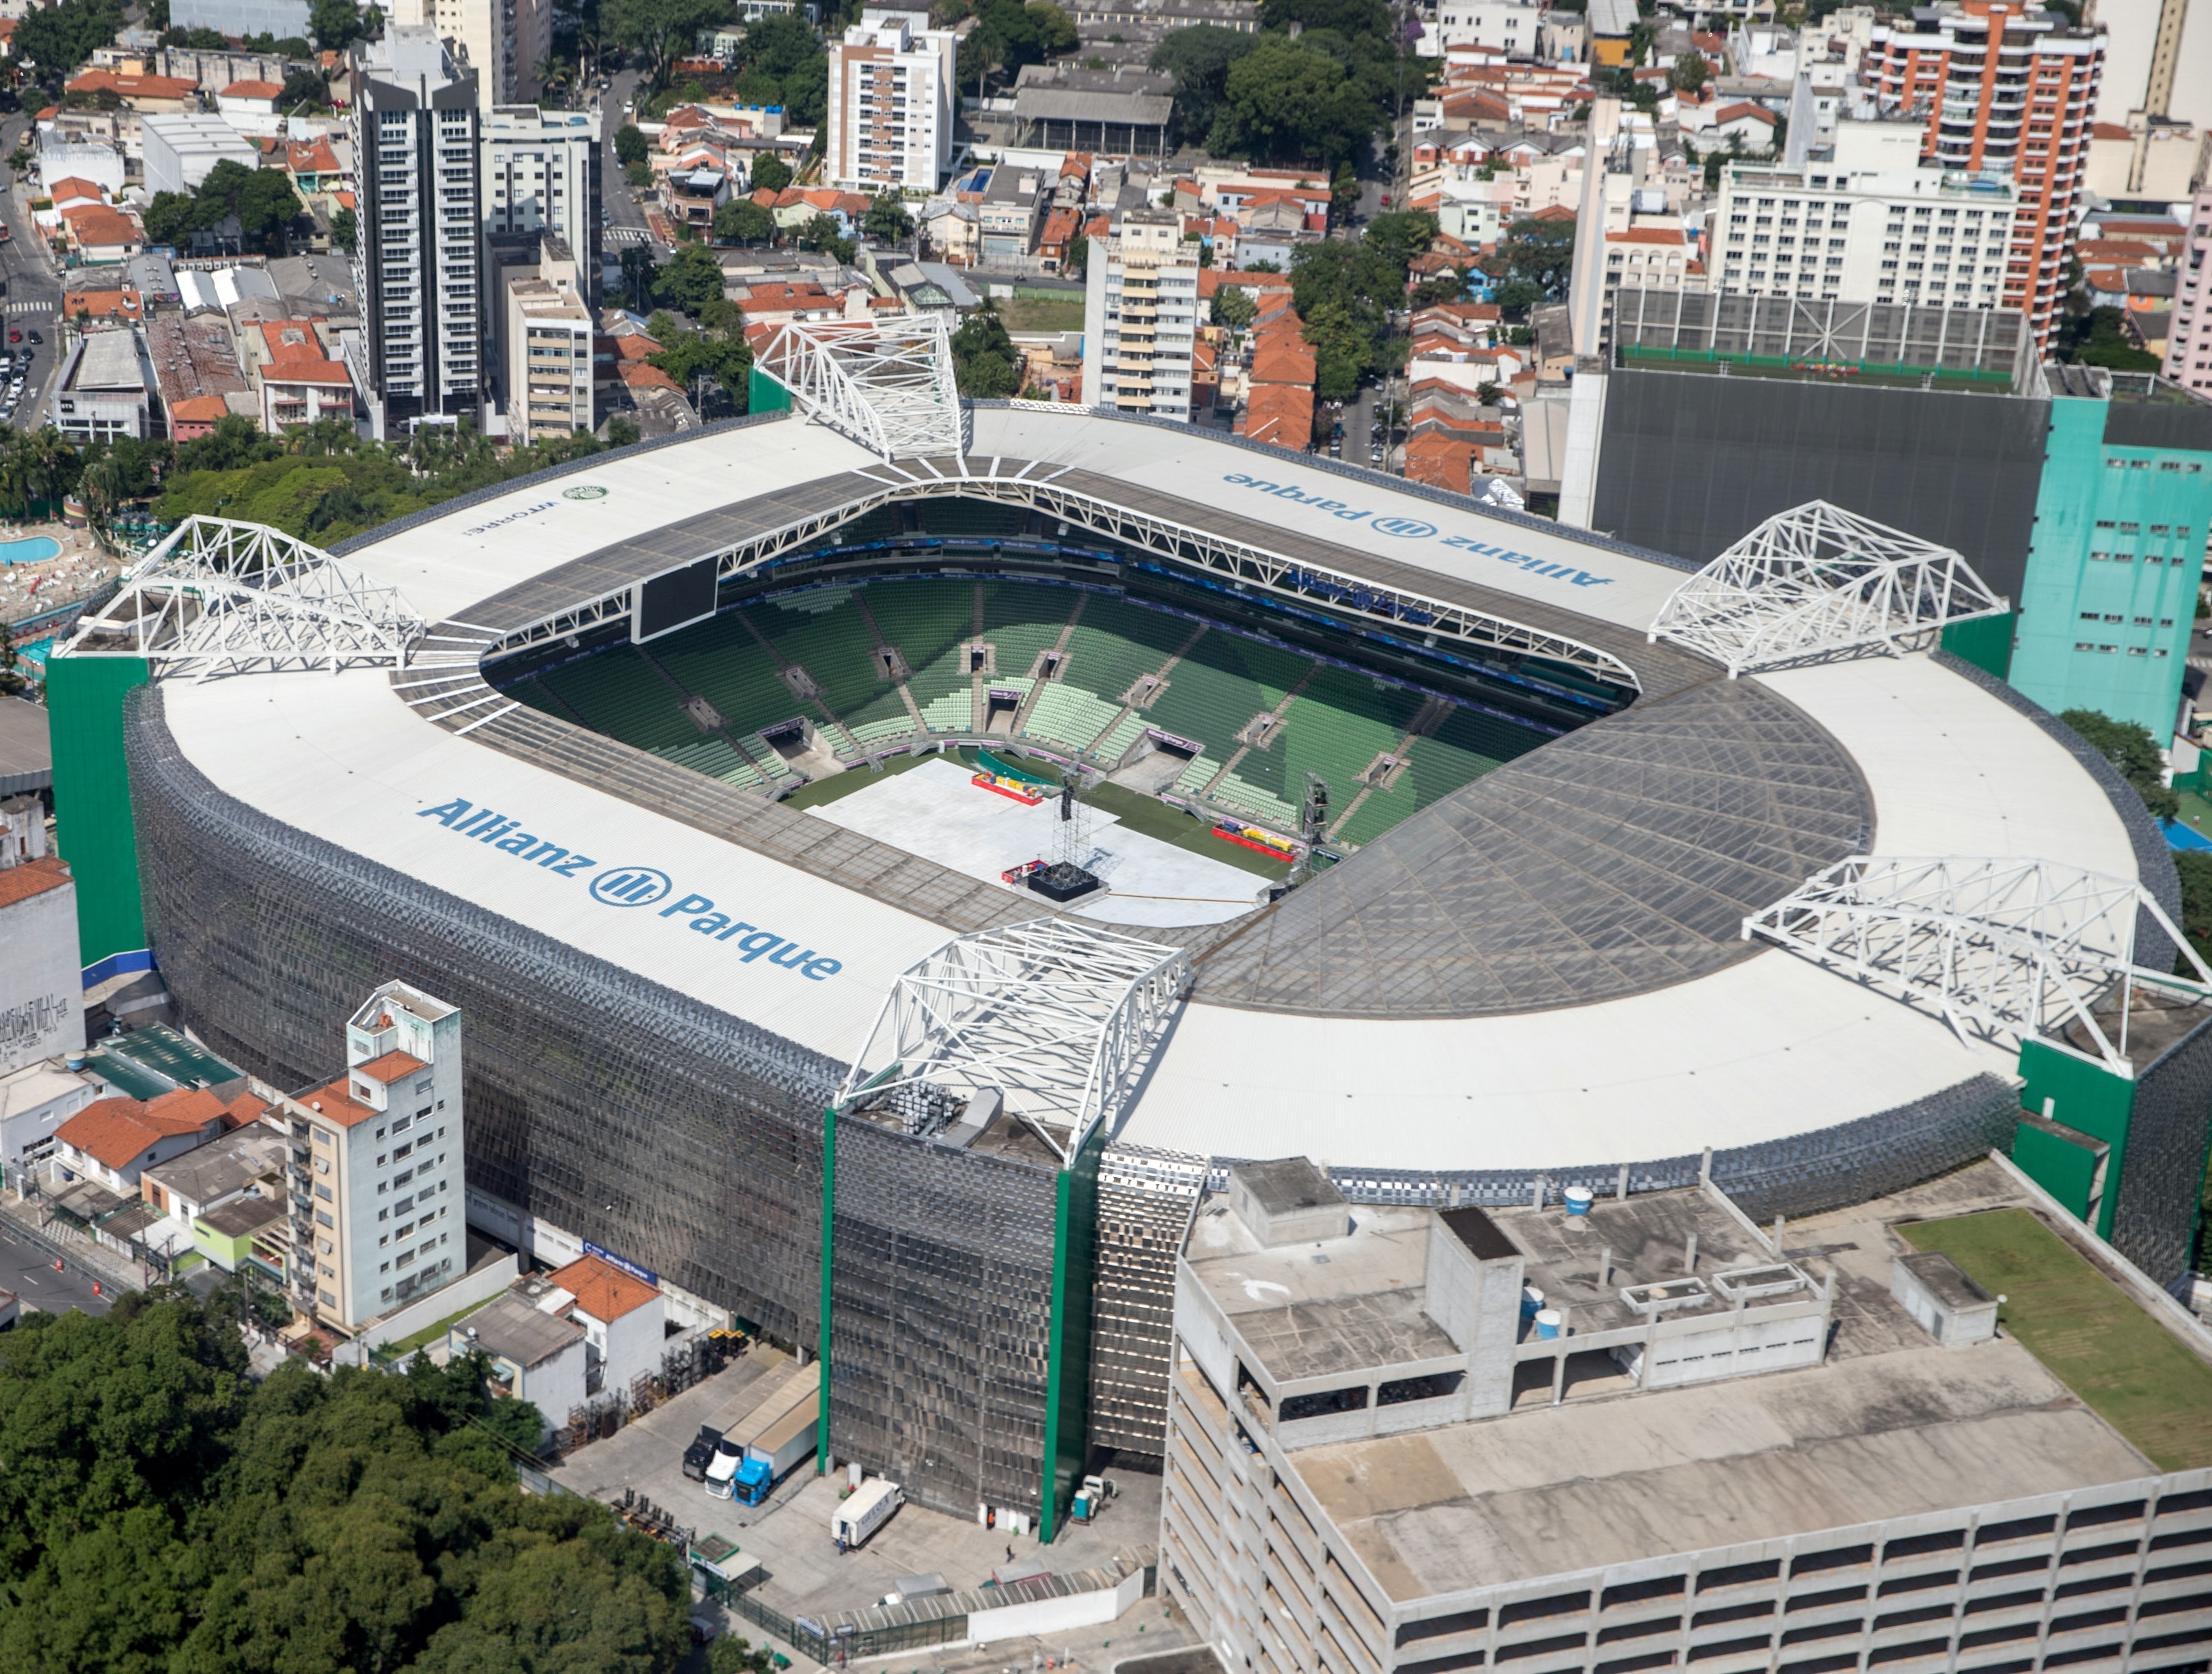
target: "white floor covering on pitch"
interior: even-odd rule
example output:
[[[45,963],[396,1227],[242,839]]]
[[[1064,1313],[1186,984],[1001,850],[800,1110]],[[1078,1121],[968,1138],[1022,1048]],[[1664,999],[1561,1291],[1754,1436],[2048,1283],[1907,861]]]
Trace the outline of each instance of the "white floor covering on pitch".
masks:
[[[1004,870],[1029,861],[1050,858],[1060,813],[1055,798],[1035,807],[973,785],[969,770],[940,758],[892,776],[810,812],[812,816],[887,843],[971,877],[997,882]],[[1095,808],[1090,813],[1091,855],[1084,863],[1108,883],[1108,893],[1073,904],[1073,911],[1106,924],[1164,927],[1220,922],[1252,910],[1262,899],[1265,879],[1123,827],[1115,817]]]

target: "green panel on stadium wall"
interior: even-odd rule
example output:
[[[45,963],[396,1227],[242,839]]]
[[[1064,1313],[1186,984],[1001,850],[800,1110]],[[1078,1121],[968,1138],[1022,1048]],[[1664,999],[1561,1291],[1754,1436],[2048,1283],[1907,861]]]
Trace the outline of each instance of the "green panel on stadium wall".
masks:
[[[2017,1127],[2012,1154],[2012,1162],[2078,1220],[2085,1219],[2096,1172],[2097,1156],[2086,1135],[2076,1138],[2024,1120]]]
[[[2008,612],[2001,616],[1980,618],[1949,624],[1941,630],[1942,648],[1999,679],[2008,678],[2018,612]]]
[[[833,1236],[837,1112],[835,1105],[825,1108],[823,1114],[822,1189],[820,1229],[819,1312],[817,1331],[818,1380],[817,1454],[817,1475],[828,1474],[832,1464],[831,1419],[831,1335],[833,1267]]]
[[[1051,1543],[1067,1518],[1087,1460],[1093,1292],[1097,1269],[1096,1235],[1098,1171],[1104,1145],[1104,1128],[1102,1123],[1058,1178],[1050,1352],[1047,1392],[1040,1538]]]
[[[79,963],[88,970],[108,959],[148,947],[124,743],[124,704],[129,692],[149,680],[149,663],[135,657],[58,654],[50,659],[47,674],[58,845],[76,880],[80,937]]]
[[[2021,1106],[2111,1147],[2100,1213],[2093,1231],[2107,1238],[2124,1170],[2127,1138],[2131,1119],[2135,1083],[2098,1065],[2032,1038],[2022,1043],[2017,1068],[2025,1083],[2021,1094]]]
[[[783,384],[765,374],[757,365],[748,368],[747,388],[747,412],[755,414],[790,410],[792,404],[791,393]]]

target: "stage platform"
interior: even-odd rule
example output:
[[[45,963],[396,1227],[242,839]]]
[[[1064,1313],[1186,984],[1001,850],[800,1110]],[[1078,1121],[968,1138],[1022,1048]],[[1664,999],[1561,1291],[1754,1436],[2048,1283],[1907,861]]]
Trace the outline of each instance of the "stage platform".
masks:
[[[809,811],[811,816],[895,845],[975,878],[996,882],[1006,870],[1030,861],[1051,858],[1060,811],[1056,796],[1034,807],[974,785],[971,770],[949,759],[936,759]],[[1107,882],[1108,892],[1074,902],[1068,910],[1103,923],[1164,927],[1221,922],[1252,910],[1264,900],[1265,880],[1240,867],[1214,861],[1126,828],[1110,813],[1090,810],[1090,854],[1081,862]]]

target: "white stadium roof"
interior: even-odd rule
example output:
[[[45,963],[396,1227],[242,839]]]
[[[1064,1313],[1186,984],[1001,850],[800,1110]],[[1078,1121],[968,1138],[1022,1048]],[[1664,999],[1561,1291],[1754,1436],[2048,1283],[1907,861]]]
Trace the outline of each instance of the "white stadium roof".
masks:
[[[1470,1017],[1316,1016],[1194,998],[1168,1031],[1124,1131],[1131,1141],[1235,1158],[1308,1154],[1338,1165],[1440,1170],[1545,1166],[1566,1158],[1665,1157],[1802,1133],[1905,1105],[2011,1063],[1921,1013],[1778,950],[1751,951],[1690,980],[1592,1003]],[[183,752],[217,788],[269,815],[842,1061],[854,1058],[897,977],[946,942],[947,926],[431,722],[378,670],[167,682],[167,721]],[[968,466],[1032,459],[1337,545],[1346,567],[1379,558],[1642,635],[1685,576],[1670,564],[1176,429],[1015,409],[975,410]],[[2096,782],[2033,718],[1922,654],[1873,656],[1747,677],[1816,721],[1855,764],[1873,807],[1872,854],[2028,856],[2130,879],[2137,874],[2129,831]],[[649,531],[751,497],[881,465],[856,443],[796,418],[718,432],[521,487],[360,547],[347,562],[400,593],[427,621],[466,620],[471,604]],[[436,810],[489,807],[592,864],[566,878],[453,830]],[[830,966],[775,966],[666,909],[691,894],[810,951]],[[589,880],[611,866],[662,874],[667,892],[634,908],[592,898]]]

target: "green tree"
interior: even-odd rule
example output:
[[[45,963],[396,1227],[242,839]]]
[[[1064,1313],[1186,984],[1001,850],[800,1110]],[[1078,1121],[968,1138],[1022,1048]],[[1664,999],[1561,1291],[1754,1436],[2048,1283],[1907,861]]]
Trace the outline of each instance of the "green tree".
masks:
[[[974,9],[976,26],[962,43],[957,63],[957,74],[963,87],[993,70],[1012,76],[1023,66],[1075,50],[1078,37],[1069,14],[1048,0],[982,0]]]
[[[1174,123],[1178,134],[1193,142],[1202,143],[1212,129],[1226,91],[1226,78],[1231,66],[1261,44],[1259,35],[1209,24],[1170,32],[1163,37],[1149,58],[1150,69],[1175,76]]]
[[[195,205],[192,198],[185,194],[165,191],[155,193],[141,216],[149,243],[182,247],[187,244],[195,225]]]
[[[363,29],[360,9],[355,0],[314,0],[309,13],[309,27],[317,44],[325,51],[343,52],[362,36]]]
[[[2179,796],[2163,782],[2164,764],[2156,742],[2148,730],[2139,723],[2118,721],[2097,710],[2076,709],[2063,712],[2057,718],[2109,762],[2134,788],[2152,813],[2160,819],[2172,819],[2179,810]]]
[[[631,186],[641,191],[648,189],[653,185],[653,173],[648,163],[641,161],[627,165],[624,170],[625,179]]]
[[[625,166],[645,161],[649,155],[650,145],[645,135],[634,124],[625,123],[615,131],[613,143],[617,160]]]
[[[1224,284],[1217,290],[1210,306],[1212,323],[1233,330],[1240,330],[1249,326],[1256,313],[1256,304],[1249,294],[1238,287]]]
[[[1710,77],[1710,64],[1701,53],[1693,50],[1679,55],[1668,76],[1669,85],[1680,91],[1695,93],[1702,89]]]
[[[791,168],[780,158],[771,154],[763,154],[754,160],[750,169],[750,183],[753,189],[781,192],[790,186],[793,177]]]
[[[1372,218],[1363,234],[1364,241],[1385,257],[1403,275],[1413,258],[1425,253],[1438,231],[1435,216],[1425,211],[1385,212]]]
[[[914,224],[913,218],[895,197],[885,192],[874,198],[863,218],[863,229],[868,237],[878,243],[889,245],[902,242],[912,234]]]
[[[62,0],[60,4],[30,10],[20,19],[11,45],[15,63],[34,63],[43,77],[54,81],[70,74],[88,62],[95,49],[110,44],[122,23],[121,8],[112,0]]]
[[[817,128],[824,118],[827,91],[827,55],[819,36],[802,17],[786,13],[764,15],[748,23],[740,52],[741,84],[774,83],[778,97],[760,102],[781,102],[793,127]]]
[[[349,253],[355,249],[358,234],[357,218],[355,210],[341,207],[332,215],[331,222],[331,238],[334,248]]]
[[[1511,223],[1498,247],[1498,256],[1505,277],[1497,299],[1504,307],[1525,307],[1563,295],[1571,271],[1576,224],[1571,218],[1546,219],[1527,217]]]
[[[607,35],[622,46],[644,53],[648,62],[648,85],[657,89],[663,84],[675,52],[688,49],[701,27],[723,21],[726,14],[726,0],[603,0],[599,9],[600,21]]]
[[[1061,272],[1067,277],[1084,277],[1087,272],[1089,239],[1079,233],[1069,240],[1061,265]]]
[[[714,221],[714,233],[718,239],[744,244],[772,242],[777,228],[773,215],[749,198],[738,198],[717,208]]]
[[[1004,399],[1012,396],[1020,385],[1020,357],[994,307],[988,304],[969,315],[953,333],[951,343],[958,392],[971,399]]]
[[[655,301],[696,315],[711,301],[723,300],[724,286],[722,271],[708,247],[693,243],[682,247],[656,274],[653,293]]]
[[[1376,103],[1357,81],[1347,77],[1339,59],[1311,45],[1266,40],[1228,67],[1224,96],[1206,144],[1216,155],[1244,155],[1265,163],[1320,162],[1326,165],[1365,147],[1382,119]]]
[[[641,245],[626,245],[622,247],[619,265],[631,307],[635,311],[651,307],[658,267],[650,247]]]
[[[854,241],[843,234],[838,217],[825,211],[811,217],[799,228],[798,240],[802,247],[828,253],[842,264],[850,263],[857,251]]]
[[[2071,358],[2078,362],[2118,371],[2157,372],[2162,368],[2161,359],[2133,344],[2126,336],[2124,314],[2117,307],[2097,307],[2087,314],[2086,332],[2071,350]]]
[[[1326,30],[1352,39],[1389,36],[1391,27],[1389,11],[1386,0],[1261,0],[1261,21],[1267,30],[1288,30],[1293,24],[1304,31]]]

